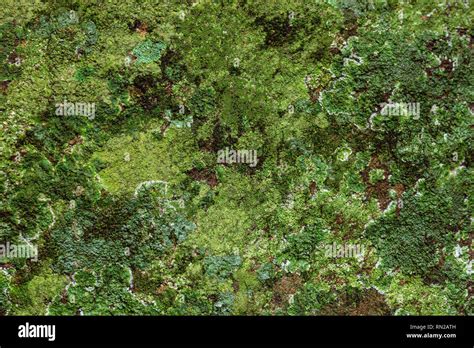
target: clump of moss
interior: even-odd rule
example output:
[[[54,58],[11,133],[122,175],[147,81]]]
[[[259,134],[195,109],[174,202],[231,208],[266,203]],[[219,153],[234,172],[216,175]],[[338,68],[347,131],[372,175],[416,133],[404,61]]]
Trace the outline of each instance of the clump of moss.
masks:
[[[403,273],[428,277],[439,263],[445,250],[452,250],[456,237],[455,233],[459,221],[455,218],[463,209],[453,197],[441,191],[429,191],[418,194],[413,191],[405,193],[403,197],[403,207],[382,216],[378,220],[367,227],[366,235],[376,247],[381,258],[383,266],[392,269],[400,269]]]

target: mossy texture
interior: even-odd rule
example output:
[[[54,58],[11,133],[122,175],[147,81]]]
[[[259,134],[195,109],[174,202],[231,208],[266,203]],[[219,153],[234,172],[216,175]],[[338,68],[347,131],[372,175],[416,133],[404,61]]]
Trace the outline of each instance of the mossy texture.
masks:
[[[335,0],[303,1],[115,1],[41,1],[3,0],[0,13],[0,243],[37,245],[39,260],[0,255],[0,315],[473,315],[473,192],[474,8],[472,2],[456,1]],[[219,150],[234,150],[231,160],[217,161]],[[72,113],[59,114],[59,103],[71,104]],[[93,115],[80,111],[91,104]],[[252,166],[248,156],[255,152],[256,160]]]

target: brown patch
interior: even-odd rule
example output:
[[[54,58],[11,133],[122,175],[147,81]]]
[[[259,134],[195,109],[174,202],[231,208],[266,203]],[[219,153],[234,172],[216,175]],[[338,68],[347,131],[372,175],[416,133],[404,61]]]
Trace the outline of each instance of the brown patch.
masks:
[[[448,73],[448,78],[451,78],[453,74],[454,67],[454,63],[448,59],[444,59],[439,66],[431,68],[426,68],[425,71],[429,77],[433,76],[433,73],[438,69],[440,69]],[[449,91],[447,91],[441,96],[437,98],[442,99],[445,97],[449,94]],[[429,44],[426,46],[429,47]]]
[[[360,96],[362,94],[366,92],[367,92],[368,88],[367,86],[364,86],[360,88],[355,90],[355,96],[356,98]],[[386,94],[390,95],[387,93],[386,93]],[[382,108],[380,107],[379,107],[380,109]],[[387,98],[388,100],[388,97]]]
[[[349,37],[357,35],[358,29],[358,24],[355,22],[347,27],[343,34],[344,39],[347,40]]]
[[[211,188],[214,188],[218,183],[217,175],[212,171],[208,169],[204,169],[200,170],[196,168],[194,168],[187,172],[187,175],[191,176],[194,179],[198,181],[202,181],[207,183]]]
[[[10,263],[6,263],[4,264],[0,264],[0,269],[8,269],[16,267],[12,264]]]
[[[468,246],[469,248],[468,252],[469,254],[469,260],[473,260],[474,258],[474,251],[472,247],[473,245],[474,237],[474,233],[472,232],[470,232],[468,238],[466,239],[464,239],[460,241],[460,245],[463,246]]]
[[[335,303],[325,306],[321,311],[321,315],[334,315],[357,316],[376,316],[391,315],[391,311],[390,308],[385,301],[385,297],[374,289],[365,289],[360,294],[352,295],[344,292],[344,293],[339,294],[337,303]]]
[[[341,53],[341,51],[338,47],[332,46],[329,50],[332,55],[337,55]]]
[[[320,94],[321,88],[309,88],[309,94],[311,102],[313,103],[317,102]]]
[[[273,288],[273,301],[272,299],[273,304],[277,306],[281,306],[287,304],[289,299],[289,296],[295,294],[297,290],[298,290],[302,283],[300,276],[296,275],[290,275],[288,276],[284,276],[277,282],[275,284]]]
[[[341,229],[341,227],[344,223],[344,219],[342,214],[338,213],[337,213],[335,218],[333,226],[334,226],[332,230],[338,236]]]
[[[355,220],[349,218],[345,218],[343,214],[337,213],[334,220],[331,225],[331,230],[334,235],[338,236],[344,240],[342,241],[347,241],[353,239],[357,233],[357,231],[361,231],[364,225]]]
[[[132,58],[131,59],[131,63],[135,63],[138,58],[138,57],[133,54],[132,51],[129,51],[128,53],[128,57]]]
[[[12,64],[16,63],[17,59],[19,59],[20,58],[18,54],[16,52],[12,52],[8,57],[8,61],[11,65]]]
[[[375,248],[371,248],[373,247],[369,248],[367,253],[364,254],[364,258],[362,262],[361,271],[361,272],[366,274],[368,275],[371,273],[375,266],[374,264],[368,264],[369,262],[369,258]]]
[[[161,135],[163,136],[170,125],[171,123],[169,121],[165,120],[165,122],[161,125],[160,130]]]
[[[394,190],[395,190],[397,194],[397,198],[401,198],[402,194],[405,192],[405,188],[403,184],[399,183],[394,186]]]
[[[68,154],[72,154],[76,145],[79,145],[83,143],[84,139],[79,135],[75,137],[68,142],[68,146],[64,151],[64,153]]]
[[[66,304],[67,304],[68,300],[67,291],[68,290],[64,289],[61,294],[61,303]]]
[[[458,34],[458,35],[462,36],[466,35],[468,30],[466,29],[468,28],[457,28],[456,30]]]
[[[436,267],[436,269],[442,269],[445,263],[445,253],[443,252],[441,252],[441,255],[439,259],[438,263]]]
[[[136,30],[142,37],[146,36],[146,35],[148,32],[148,27],[146,23],[141,23],[137,29]]]
[[[173,89],[172,91],[173,85],[171,81],[168,81],[165,87],[165,91],[168,96],[174,95],[173,94]]]
[[[144,76],[139,76],[134,79],[133,85],[129,87],[129,92],[132,97],[138,99],[139,104],[146,110],[150,110],[154,109],[158,104],[164,100],[166,92],[164,86],[158,83],[161,82],[150,75],[146,75]]]
[[[159,295],[163,293],[168,287],[166,284],[161,284],[156,290],[156,294]]]
[[[433,50],[435,47],[437,43],[437,40],[431,40],[426,44],[426,48],[430,51],[434,51]]]
[[[373,155],[369,163],[368,167],[361,172],[361,175],[364,183],[367,187],[366,191],[366,195],[368,199],[375,197],[379,204],[380,210],[385,210],[388,206],[391,200],[389,196],[389,192],[390,186],[388,179],[389,173],[388,168],[385,164],[381,163],[377,156]],[[374,184],[370,183],[369,174],[372,169],[384,169],[384,179],[378,181]]]
[[[309,186],[310,196],[313,196],[316,191],[317,186],[315,182],[313,181],[312,181]]]
[[[82,144],[83,142],[83,138],[79,135],[77,136],[68,142],[69,145],[72,146],[79,144]]]
[[[142,36],[145,36],[148,32],[148,26],[146,23],[136,19],[132,25],[129,25],[129,29],[134,31],[138,33]]]
[[[385,301],[385,297],[374,289],[369,289],[371,290],[366,291],[364,295],[354,310],[349,313],[351,315],[390,315],[391,311],[389,307]]]
[[[397,216],[400,216],[401,204],[400,206],[401,201],[400,200],[402,195],[405,190],[405,188],[403,184],[399,183],[394,186],[394,190],[396,191],[398,203],[396,207],[396,212]]]
[[[239,291],[240,287],[238,282],[236,281],[234,281],[232,285],[234,292],[237,293]]]
[[[451,73],[453,70],[453,62],[448,59],[446,59],[441,62],[440,68],[449,73]]]
[[[6,94],[8,87],[11,81],[7,80],[0,82],[0,91],[2,94]]]
[[[16,153],[10,157],[10,160],[16,163],[17,163],[21,160],[21,156],[19,152]]]
[[[323,281],[333,285],[334,286],[344,286],[346,283],[346,279],[342,277],[339,277],[335,272],[331,272],[327,274],[321,277],[321,278]]]
[[[199,149],[202,151],[215,153],[220,149],[224,148],[223,141],[223,135],[224,133],[220,124],[219,120],[218,119],[214,126],[213,132],[211,137],[207,139],[199,140],[198,143]],[[233,145],[231,144],[226,144],[229,145]],[[199,120],[197,123],[199,124]],[[193,123],[194,127],[195,123]],[[198,126],[196,125],[196,127],[200,127]]]
[[[472,248],[474,237],[474,233],[472,232],[470,232],[468,238],[466,239],[464,239],[460,241],[460,245],[463,246],[468,246],[469,248],[469,260],[472,260],[474,257],[474,253]]]

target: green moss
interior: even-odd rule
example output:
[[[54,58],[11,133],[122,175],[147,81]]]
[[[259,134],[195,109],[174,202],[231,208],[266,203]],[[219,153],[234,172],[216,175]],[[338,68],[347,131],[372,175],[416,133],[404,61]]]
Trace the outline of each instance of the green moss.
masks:
[[[455,315],[456,309],[451,306],[447,297],[442,288],[438,286],[426,286],[420,278],[407,278],[401,277],[395,277],[391,284],[387,296],[388,303],[396,310],[396,315]]]
[[[40,261],[33,265],[23,260],[12,260],[0,275],[0,314],[114,315],[123,314],[177,315],[374,314],[471,314],[469,259],[472,236],[472,90],[474,71],[472,55],[472,7],[460,1],[450,3],[378,1],[266,2],[259,1],[178,3],[96,2],[35,1],[29,4],[21,0],[4,3],[0,35],[0,243],[28,240],[40,247]],[[227,148],[257,151],[258,165],[217,163],[217,151]],[[323,247],[334,243],[360,244],[367,248],[364,259],[326,257]],[[56,115],[56,104],[63,101],[95,103],[95,118]],[[419,114],[386,114],[381,107],[387,103],[420,103]]]
[[[12,312],[16,315],[45,315],[51,302],[56,298],[60,296],[67,283],[66,277],[59,275],[53,273],[51,269],[46,267],[39,275],[35,276],[28,282],[19,288],[12,290],[12,298],[14,303],[17,302]]]
[[[377,182],[382,180],[385,179],[384,170],[382,169],[374,169],[369,172],[369,182],[372,184],[376,184]]]
[[[463,220],[460,216],[465,212],[462,201],[456,200],[456,193],[450,190],[428,191],[417,195],[413,192],[405,193],[403,200],[403,206],[398,213],[387,213],[368,227],[366,232],[368,237],[378,250],[384,266],[393,269],[398,269],[407,274],[414,274],[422,276],[429,276],[437,266],[445,250],[453,250],[456,237],[455,232],[457,224]],[[464,220],[467,224],[467,215]]]
[[[195,151],[195,145],[190,133],[186,129],[180,130],[170,129],[162,140],[158,140],[153,136],[151,131],[137,134],[133,136],[129,135],[114,138],[100,151],[96,153],[93,157],[104,162],[104,169],[99,172],[100,179],[106,188],[112,192],[124,192],[129,193],[134,192],[138,185],[143,182],[158,180],[165,181],[171,184],[177,184],[186,178],[185,172],[193,168],[193,161],[200,157]]]

